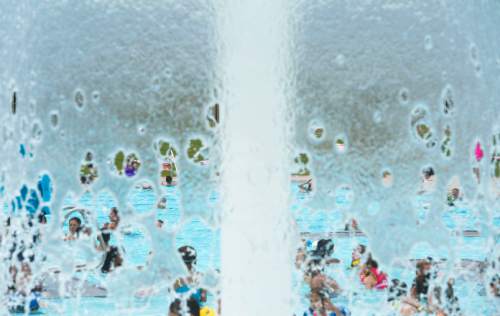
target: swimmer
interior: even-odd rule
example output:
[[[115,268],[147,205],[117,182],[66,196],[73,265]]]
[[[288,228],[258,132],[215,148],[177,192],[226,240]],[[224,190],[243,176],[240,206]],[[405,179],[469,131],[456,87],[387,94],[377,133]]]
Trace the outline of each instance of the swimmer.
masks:
[[[307,245],[307,241],[304,239],[301,240],[302,245],[297,249],[296,259],[295,261],[295,265],[297,269],[300,269],[307,258],[307,251],[306,253]]]
[[[103,263],[101,267],[101,272],[104,273],[108,273],[116,269],[117,268],[122,266],[123,262],[123,258],[122,258],[118,249],[116,246],[111,246],[105,254]]]
[[[340,288],[336,281],[324,274],[324,270],[325,266],[331,263],[336,263],[341,262],[337,259],[333,258],[328,258],[334,253],[334,245],[331,239],[322,239],[317,242],[316,248],[310,253],[306,262],[306,269],[304,272],[304,281],[310,286],[310,306],[316,308],[319,301],[317,298],[321,298],[321,308],[326,312],[333,312],[337,315],[342,315],[340,309],[331,302],[330,298],[340,292]]]
[[[156,227],[160,229],[163,227],[164,223],[164,221],[160,219],[159,218],[156,222]]]
[[[301,191],[302,192],[311,192],[313,188],[312,185],[312,179],[310,179],[305,182],[300,184],[299,183],[299,187]]]
[[[453,188],[449,193],[447,197],[447,201],[449,206],[455,206],[455,203],[458,199],[459,201],[460,194],[460,190],[457,188]]]
[[[433,265],[432,257],[427,259],[418,261],[416,267],[417,269],[415,278],[413,282],[409,296],[401,300],[401,314],[405,316],[413,315],[423,311],[440,316],[445,316],[446,314],[440,306],[441,304],[441,290],[439,286],[432,286],[431,283],[437,276],[436,272],[432,273],[431,272]],[[452,287],[453,285],[453,279],[448,280],[446,293],[447,301],[449,308],[455,310],[459,310],[458,305],[458,299],[454,296]]]
[[[360,231],[358,223],[356,219],[352,218],[348,223],[346,223],[344,230],[347,231],[354,231],[358,232]]]
[[[80,218],[76,217],[72,217],[69,221],[69,229],[68,233],[65,237],[64,240],[68,241],[69,240],[74,240],[78,239],[81,228],[82,223]]]
[[[165,209],[167,204],[167,199],[166,197],[162,197],[158,202],[157,204],[157,208],[161,209]]]
[[[101,229],[102,230],[115,230],[118,226],[120,221],[119,212],[117,208],[116,207],[112,207],[108,216],[109,218],[109,222],[106,222]]]
[[[172,176],[168,175],[165,178],[165,182],[167,186],[172,186],[173,182],[173,180]]]
[[[383,272],[378,270],[378,263],[373,259],[369,253],[367,261],[363,266],[360,273],[360,279],[364,286],[368,289],[385,289],[387,286],[387,275]]]
[[[195,270],[197,256],[196,251],[192,246],[181,246],[178,250],[185,265],[188,271],[188,276],[180,278],[175,281],[173,287],[174,291],[184,299],[176,299],[170,304],[168,316],[176,316],[180,315],[182,301],[184,301],[189,311],[190,315],[196,316],[200,315],[200,310],[207,301],[207,290],[198,287],[201,276],[202,275]]]
[[[32,273],[31,268],[27,262],[23,262],[21,265],[21,272],[18,274],[16,266],[11,266],[9,270],[12,280],[8,287],[8,292],[10,299],[7,304],[10,311],[17,313],[26,313],[26,304],[30,312],[35,312],[40,308],[39,301],[40,294],[42,290],[42,286],[32,280]]]
[[[497,274],[492,277],[492,278],[489,285],[490,287],[490,291],[493,296],[497,298],[500,298],[500,276]]]
[[[412,286],[409,296],[405,297],[401,300],[401,306],[399,311],[401,315],[406,316],[411,316],[416,314],[424,310],[424,307],[422,306],[417,298],[417,294],[415,286]]]
[[[101,234],[97,237],[100,243],[97,249],[106,252],[100,272],[107,273],[123,265],[123,259],[117,247],[115,246],[110,246],[109,243],[111,236],[112,231],[117,230],[120,220],[117,207],[111,207],[109,215],[109,222],[104,224],[101,230]]]
[[[343,316],[347,315],[345,310],[330,306],[328,305],[331,304],[328,299],[322,295],[316,292],[312,292],[310,295],[310,301],[311,303],[309,309],[302,315],[305,316]]]
[[[361,263],[365,254],[366,250],[366,246],[361,244],[359,244],[353,251],[352,253],[351,268],[357,267],[361,267]]]

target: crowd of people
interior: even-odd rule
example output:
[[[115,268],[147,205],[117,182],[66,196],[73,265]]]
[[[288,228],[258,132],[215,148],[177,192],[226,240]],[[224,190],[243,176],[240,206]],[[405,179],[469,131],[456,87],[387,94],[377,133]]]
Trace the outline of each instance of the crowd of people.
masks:
[[[8,299],[7,305],[10,312],[15,313],[30,313],[38,311],[43,305],[41,298],[46,290],[42,273],[32,274],[32,267],[47,259],[39,254],[38,247],[43,238],[42,227],[48,222],[44,214],[37,216],[29,216],[22,218],[14,216],[8,218],[0,242],[3,246],[10,245],[9,256],[3,260],[9,263],[9,274],[5,292]],[[104,275],[112,273],[124,264],[123,249],[112,242],[113,235],[117,233],[121,223],[120,212],[116,207],[112,207],[109,212],[107,221],[94,232],[86,223],[84,210],[74,209],[67,216],[67,231],[62,238],[64,242],[72,243],[83,240],[93,240],[95,252],[102,253],[102,260],[97,270]],[[200,286],[201,273],[196,270],[197,251],[192,247],[186,244],[178,249],[179,254],[186,267],[187,275],[179,277],[170,287],[171,302],[166,312],[170,316],[177,316],[184,315],[197,316],[201,315],[212,316],[216,315],[215,310],[207,305],[207,299],[208,291]],[[162,219],[157,219],[155,224],[158,229],[162,229],[165,223]],[[79,265],[79,269],[83,268],[88,269],[85,265]],[[25,236],[30,236],[29,240]]]
[[[303,240],[303,244],[298,250],[295,262],[297,268],[302,274],[302,280],[308,289],[308,309],[300,316],[350,316],[350,311],[335,300],[343,295],[363,288],[367,291],[384,291],[387,295],[387,304],[397,315],[410,316],[425,313],[439,316],[462,315],[462,310],[455,289],[455,279],[451,277],[444,277],[440,271],[438,263],[431,258],[417,260],[415,264],[415,275],[411,284],[397,278],[390,279],[388,273],[382,271],[367,245],[359,244],[352,250],[351,261],[347,264],[334,257],[335,245],[332,239],[325,238],[313,241]],[[42,211],[32,215],[8,217],[0,241],[3,246],[9,246],[8,258],[3,258],[9,262],[9,271],[6,288],[9,310],[15,312],[38,311],[42,305],[40,300],[44,290],[44,281],[32,272],[34,264],[45,260],[44,256],[37,252],[37,248],[43,238],[41,228],[47,224],[47,218]],[[75,209],[66,217],[67,231],[62,238],[69,246],[73,242],[84,240],[92,241],[96,252],[103,255],[98,271],[104,275],[111,273],[124,265],[124,250],[112,241],[121,226],[121,216],[118,208],[112,207],[109,212],[107,221],[99,227],[93,228],[87,224],[85,211]],[[169,295],[168,316],[178,316],[183,315],[196,316],[200,315],[211,316],[216,314],[216,310],[207,305],[209,293],[202,285],[200,272],[196,270],[197,252],[192,246],[184,245],[177,250],[186,268],[186,274],[178,277],[170,287]],[[358,283],[359,287],[353,286],[342,288],[336,277],[330,273],[329,266],[345,267]],[[489,294],[500,299],[500,274],[489,275]],[[362,232],[356,219],[351,219],[345,226],[344,230],[350,232]],[[447,200],[452,203],[458,200],[460,193],[457,188]],[[312,180],[303,184],[304,191],[309,192],[312,188]],[[162,229],[166,223],[159,218],[155,223],[157,229]],[[494,272],[500,263],[493,260],[490,264]],[[216,301],[217,313],[220,313],[220,301]]]
[[[302,239],[302,244],[298,249],[295,263],[298,270],[302,273],[304,285],[309,289],[307,298],[310,306],[301,316],[343,316],[350,315],[347,309],[335,303],[336,298],[343,294],[352,293],[364,289],[370,291],[383,291],[387,296],[387,308],[391,310],[393,315],[411,316],[416,315],[434,315],[439,316],[464,315],[455,289],[455,278],[446,276],[445,271],[441,270],[437,261],[430,257],[415,261],[415,275],[410,286],[404,281],[397,278],[390,280],[388,274],[380,270],[378,262],[374,260],[366,245],[360,244],[352,250],[351,261],[349,265],[343,264],[340,260],[333,257],[335,246],[332,239],[321,239],[314,241]],[[342,289],[331,272],[336,270],[327,269],[330,264],[344,265],[346,273],[358,280],[360,286],[350,284],[348,289]],[[497,272],[490,276],[489,289],[489,295],[495,298],[500,298],[500,277]],[[496,261],[489,262],[486,266],[495,271],[496,265],[500,264],[500,258]]]

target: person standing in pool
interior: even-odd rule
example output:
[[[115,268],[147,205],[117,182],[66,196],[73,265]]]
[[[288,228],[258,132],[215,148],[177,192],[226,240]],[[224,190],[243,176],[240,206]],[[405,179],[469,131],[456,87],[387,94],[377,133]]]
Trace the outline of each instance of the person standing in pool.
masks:
[[[309,297],[310,301],[310,307],[308,312],[312,313],[313,316],[315,311],[326,315],[333,313],[338,316],[345,315],[346,313],[332,303],[330,298],[336,295],[340,292],[340,288],[335,280],[327,276],[324,272],[325,266],[332,263],[337,263],[340,261],[334,258],[330,258],[334,251],[334,245],[332,239],[322,239],[317,242],[316,247],[310,254],[306,260],[306,269],[304,272],[304,281],[309,285],[310,291]]]
[[[117,229],[120,221],[117,207],[113,207],[110,211],[109,216],[109,222],[105,223],[101,229],[101,233],[98,237],[100,242],[98,249],[106,251],[101,269],[101,272],[107,273],[116,268],[121,266],[123,262],[121,255],[117,247],[108,245],[111,238],[111,233]]]
[[[197,256],[196,251],[193,247],[185,245],[179,248],[178,251],[181,255],[181,257],[188,271],[188,276],[180,278],[176,280],[173,286],[174,292],[181,298],[177,298],[170,304],[168,316],[178,316],[182,315],[182,305],[184,301],[190,316],[196,316],[200,315],[200,311],[207,300],[207,292],[205,289],[199,288],[199,282],[201,275],[197,272],[195,268]]]

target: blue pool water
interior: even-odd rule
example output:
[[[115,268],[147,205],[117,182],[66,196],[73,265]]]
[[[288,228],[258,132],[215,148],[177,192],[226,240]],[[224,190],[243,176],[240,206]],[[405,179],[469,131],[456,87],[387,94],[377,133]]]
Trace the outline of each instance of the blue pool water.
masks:
[[[167,199],[167,207],[163,209],[156,208],[157,198],[152,191],[137,189],[130,194],[129,202],[139,216],[154,214],[154,218],[165,220],[164,234],[175,233],[175,246],[190,245],[196,249],[198,254],[197,264],[199,272],[212,272],[220,268],[220,231],[210,226],[199,218],[186,218],[181,211],[179,201],[179,194],[176,187],[164,188],[163,194]],[[112,294],[106,298],[83,297],[79,298],[53,298],[44,300],[48,305],[43,311],[49,315],[95,315],[104,312],[108,315],[166,315],[170,299],[166,289],[159,292],[147,297],[125,297]],[[340,259],[341,263],[327,270],[328,274],[336,279],[346,294],[334,299],[335,304],[349,306],[354,316],[356,310],[363,311],[374,309],[373,315],[378,315],[375,311],[386,299],[385,292],[367,290],[362,287],[355,273],[349,269],[352,249],[359,244],[369,245],[369,239],[364,236],[333,238],[336,246],[335,257]],[[306,206],[307,194],[301,193],[293,186],[294,200],[291,207],[291,211],[301,232],[322,234],[343,229],[342,207],[349,203],[349,197],[338,195],[337,207],[330,210],[311,210]],[[495,315],[497,306],[487,300],[482,280],[472,281],[464,275],[457,277],[457,290],[461,303],[462,310],[469,315]],[[121,245],[127,266],[141,266],[145,265],[152,247],[149,235],[143,227],[132,224],[126,228],[117,243]],[[116,204],[111,194],[101,193],[93,200],[90,194],[85,194],[77,202],[67,199],[67,205],[74,205],[95,211],[99,227],[108,220],[108,210]],[[488,257],[488,240],[484,237],[456,237],[456,247],[460,249],[459,258],[483,261]],[[464,208],[451,208],[441,216],[451,232],[456,227],[458,221],[463,228],[476,220],[473,213]],[[450,254],[445,246],[441,249],[433,249],[427,243],[414,245],[410,252],[410,257],[416,259],[430,256],[434,258],[449,259]],[[389,274],[389,278],[399,278],[407,283],[411,284],[414,274],[414,268],[396,266],[380,268]],[[296,308],[298,316],[308,305],[307,296],[308,288],[301,281],[300,273],[296,272],[294,278],[299,299]],[[106,277],[96,270],[95,274],[91,273],[85,277],[92,283],[106,282]],[[500,227],[499,218],[494,216],[493,220],[495,227]],[[215,305],[215,299],[211,294],[208,304]],[[61,233],[68,230],[66,222]]]

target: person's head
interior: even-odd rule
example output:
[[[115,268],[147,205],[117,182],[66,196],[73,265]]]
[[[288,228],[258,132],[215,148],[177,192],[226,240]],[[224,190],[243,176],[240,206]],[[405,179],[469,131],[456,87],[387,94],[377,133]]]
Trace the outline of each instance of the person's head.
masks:
[[[69,232],[72,234],[76,234],[80,231],[81,227],[81,219],[77,217],[72,217],[69,221]]]
[[[492,294],[496,297],[500,297],[500,278],[498,275],[494,275],[496,276],[493,276],[490,282],[490,290]]]
[[[458,188],[454,188],[451,190],[451,194],[454,199],[457,199],[459,197],[460,191]]]
[[[320,239],[317,243],[316,249],[312,253],[314,257],[320,258],[324,258],[328,257],[332,255],[334,251],[334,244],[332,240],[330,239]]]
[[[372,257],[371,252],[370,254],[369,252],[368,257],[365,264],[368,269],[373,268],[377,269],[378,268],[378,264],[377,261],[375,261]]]
[[[159,218],[156,222],[156,227],[158,228],[162,228],[164,224],[164,221],[160,219]]]
[[[416,266],[418,275],[423,275],[427,274],[430,270],[432,266],[432,262],[431,264],[432,257],[430,261],[429,259],[425,260],[421,260],[417,262]]]
[[[31,273],[31,268],[29,264],[30,263],[24,262],[21,265],[21,271],[26,275],[30,275]]]
[[[171,185],[173,181],[173,178],[169,175],[168,174],[165,178],[165,180],[167,184],[167,185]]]
[[[181,255],[181,257],[188,270],[191,271],[193,267],[196,263],[197,256],[196,251],[193,247],[185,245],[179,248],[178,251]]]
[[[45,214],[43,213],[39,213],[38,216],[38,223],[41,224],[47,224],[47,219]]]
[[[432,167],[428,167],[423,170],[423,174],[425,179],[428,180],[433,176],[434,176],[435,173]]]
[[[353,259],[357,259],[361,257],[366,251],[366,246],[361,244],[360,244],[355,248],[354,249],[352,253],[352,257]]]
[[[119,212],[117,208],[118,207],[112,207],[110,210],[109,217],[112,222],[118,222],[119,220]]]
[[[321,295],[316,291],[312,291],[310,295],[310,307],[314,310],[318,311],[323,309],[323,299]]]

